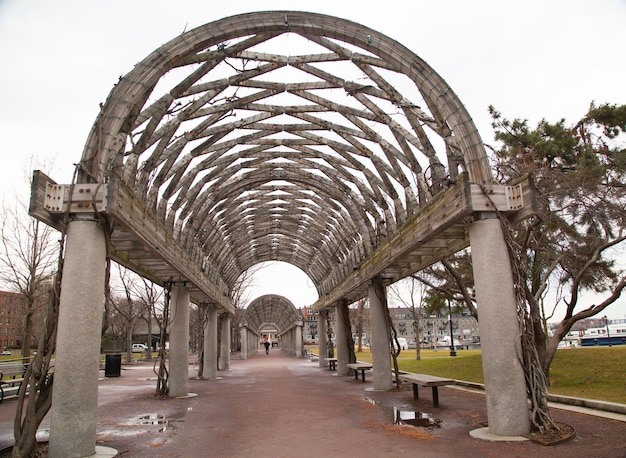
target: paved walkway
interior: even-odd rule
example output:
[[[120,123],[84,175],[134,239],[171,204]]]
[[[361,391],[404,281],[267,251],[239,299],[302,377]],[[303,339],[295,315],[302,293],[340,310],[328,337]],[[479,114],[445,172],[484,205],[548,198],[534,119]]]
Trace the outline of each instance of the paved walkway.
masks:
[[[400,391],[371,392],[371,374],[367,375],[365,384],[351,376],[342,378],[310,361],[286,356],[276,348],[267,355],[261,352],[249,360],[232,360],[230,371],[220,372],[220,380],[196,380],[194,366],[190,365],[189,390],[198,396],[184,399],[158,399],[154,397],[155,379],[150,362],[124,368],[121,377],[104,379],[100,382],[99,397],[98,443],[118,450],[122,456],[137,457],[331,457],[348,456],[371,457],[502,457],[626,457],[626,418],[618,416],[610,419],[557,409],[552,410],[554,419],[574,427],[578,433],[575,438],[561,445],[546,447],[533,442],[488,442],[471,437],[468,432],[486,426],[485,394],[451,387],[440,388],[440,408],[432,408],[430,389],[420,389],[420,400],[414,401],[409,386]],[[11,441],[15,401],[9,400],[0,405],[0,449]],[[421,413],[439,426],[421,427],[394,425],[394,410]]]

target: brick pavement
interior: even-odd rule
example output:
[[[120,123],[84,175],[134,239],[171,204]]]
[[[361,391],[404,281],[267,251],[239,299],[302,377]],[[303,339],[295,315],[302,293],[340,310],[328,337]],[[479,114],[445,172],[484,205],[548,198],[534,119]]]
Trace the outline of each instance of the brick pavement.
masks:
[[[388,392],[371,392],[371,374],[367,375],[365,384],[351,376],[342,377],[307,360],[288,357],[278,348],[265,355],[262,351],[247,361],[232,359],[230,371],[220,372],[219,380],[198,380],[191,357],[189,389],[198,396],[181,399],[158,399],[154,397],[155,380],[151,362],[124,368],[121,377],[104,379],[99,384],[98,443],[118,450],[123,457],[243,457],[262,456],[285,457],[353,456],[366,457],[499,457],[503,456],[564,457],[626,457],[626,422],[557,409],[552,410],[554,419],[574,427],[577,433],[575,438],[561,445],[546,447],[533,442],[488,442],[471,437],[468,432],[485,426],[487,420],[484,393],[453,388],[440,388],[440,408],[433,408],[429,390],[420,390],[420,400],[414,401],[409,387]],[[10,400],[0,405],[0,448],[10,441],[15,401]],[[427,427],[394,425],[394,411],[419,412],[439,425]]]

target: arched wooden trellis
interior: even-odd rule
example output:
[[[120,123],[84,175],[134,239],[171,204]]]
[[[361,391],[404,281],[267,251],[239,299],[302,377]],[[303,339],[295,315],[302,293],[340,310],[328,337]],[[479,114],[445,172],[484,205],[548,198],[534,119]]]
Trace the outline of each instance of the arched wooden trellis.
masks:
[[[265,324],[271,324],[276,327],[277,331],[281,333],[292,327],[297,322],[302,320],[302,318],[291,301],[284,297],[279,295],[270,294],[261,296],[252,301],[245,310],[244,321],[248,327],[259,333]]]
[[[278,336],[280,336],[282,349],[290,352],[298,356],[302,355],[303,348],[302,329],[303,322],[302,317],[295,307],[293,303],[283,296],[272,294],[268,294],[259,297],[253,300],[246,308],[243,320],[243,327],[242,332],[251,332],[258,337],[266,327],[275,329]],[[249,347],[252,348],[252,343],[257,348],[256,341],[250,337]]]
[[[322,298],[318,309],[339,299],[353,300],[365,294],[363,286],[373,275],[382,274],[387,282],[394,281],[468,245],[466,217],[489,203],[470,195],[469,183],[491,186],[491,175],[484,147],[468,113],[446,82],[412,51],[374,30],[346,20],[316,14],[288,11],[272,11],[229,17],[186,32],[154,51],[119,81],[107,99],[91,131],[79,165],[78,183],[86,190],[106,193],[98,207],[112,221],[111,252],[113,258],[161,284],[166,279],[189,281],[198,288],[191,293],[198,301],[211,300],[233,311],[226,297],[241,273],[257,263],[270,260],[286,261],[302,269],[312,280]],[[450,196],[434,198],[454,182],[459,186]],[[90,192],[71,198],[75,200],[88,195],[84,211],[92,211]],[[389,247],[396,235],[404,241],[399,251]],[[45,220],[59,226],[60,218],[43,211]],[[519,209],[502,200],[502,210]],[[374,257],[387,259],[386,265],[370,261]],[[69,193],[65,187],[56,194]]]
[[[61,310],[85,313],[87,323],[98,319],[101,288],[85,277],[85,269],[102,269],[101,257],[108,256],[157,283],[175,285],[178,307],[189,301],[214,304],[234,314],[229,295],[240,274],[259,262],[274,260],[295,264],[311,278],[320,296],[315,311],[365,297],[375,277],[388,284],[417,271],[469,245],[469,237],[485,256],[474,264],[477,294],[487,299],[480,308],[484,350],[493,349],[492,356],[484,357],[486,379],[493,375],[496,401],[490,409],[490,427],[503,435],[522,433],[529,423],[520,413],[526,404],[523,377],[514,358],[517,324],[510,266],[498,221],[492,218],[496,209],[515,221],[528,215],[531,190],[524,182],[511,187],[493,184],[485,149],[468,113],[447,83],[411,50],[374,30],[347,20],[318,14],[289,11],[269,11],[229,17],[185,32],[151,53],[117,83],[102,106],[78,164],[76,184],[58,185],[41,173],[35,173],[30,214],[55,227],[69,230]],[[95,411],[90,394],[97,385],[72,376],[98,371],[89,358],[75,350],[92,343],[97,324],[76,333],[69,318],[60,316],[56,377],[73,390],[53,400],[53,421],[63,426],[51,432],[51,450],[75,453],[91,452],[95,436]],[[178,331],[178,387],[186,392],[186,346],[183,322]],[[384,362],[388,344],[382,339],[380,348]],[[390,371],[379,365],[379,373],[388,379]],[[69,441],[84,435],[76,447]],[[93,344],[94,362],[99,348]]]

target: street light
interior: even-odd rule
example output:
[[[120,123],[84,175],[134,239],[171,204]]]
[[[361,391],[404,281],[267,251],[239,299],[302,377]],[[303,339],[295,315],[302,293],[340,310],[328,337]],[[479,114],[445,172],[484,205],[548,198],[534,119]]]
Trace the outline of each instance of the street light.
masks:
[[[453,329],[452,320],[451,307],[450,302],[448,299],[449,316],[450,336],[451,341],[450,352],[450,357],[456,357],[457,355],[454,346]]]
[[[608,317],[606,316],[604,316],[605,324],[607,330],[608,346],[611,347],[611,341],[609,327],[608,321]]]
[[[436,315],[430,315],[430,317],[432,321],[432,329],[433,327],[432,335],[430,340],[433,351],[438,351],[436,343],[436,328],[435,330],[436,322]]]

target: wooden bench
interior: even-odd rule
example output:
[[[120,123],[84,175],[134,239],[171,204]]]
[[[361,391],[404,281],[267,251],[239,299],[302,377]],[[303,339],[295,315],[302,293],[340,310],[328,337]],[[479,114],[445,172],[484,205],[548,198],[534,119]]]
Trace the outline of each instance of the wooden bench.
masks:
[[[325,361],[327,361],[329,365],[329,370],[331,371],[335,371],[336,369],[337,358],[325,358]]]
[[[362,376],[362,382],[365,382],[365,371],[368,370],[372,369],[372,364],[357,361],[356,363],[350,363],[346,365],[349,368],[355,371],[355,380],[358,380],[358,373],[360,369]]]
[[[402,373],[397,377],[404,382],[409,382],[413,384],[413,391],[414,399],[419,399],[418,390],[418,386],[432,387],[432,398],[434,407],[439,407],[438,390],[438,386],[455,385],[456,381],[453,379],[448,379],[425,374]]]
[[[5,387],[15,387],[19,388],[24,379],[23,378],[26,366],[20,362],[2,362],[0,365],[0,403],[3,400],[5,392]]]

